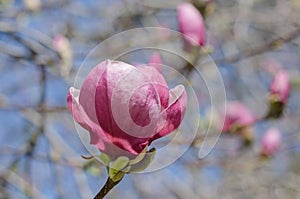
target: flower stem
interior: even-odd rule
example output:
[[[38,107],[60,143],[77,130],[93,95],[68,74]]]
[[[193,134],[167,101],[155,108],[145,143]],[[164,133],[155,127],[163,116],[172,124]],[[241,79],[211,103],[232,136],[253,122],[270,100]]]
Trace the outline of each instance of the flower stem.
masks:
[[[122,179],[116,182],[114,182],[109,176],[105,184],[102,188],[97,194],[94,198],[95,199],[103,199],[110,190],[112,190],[112,188],[118,184]]]

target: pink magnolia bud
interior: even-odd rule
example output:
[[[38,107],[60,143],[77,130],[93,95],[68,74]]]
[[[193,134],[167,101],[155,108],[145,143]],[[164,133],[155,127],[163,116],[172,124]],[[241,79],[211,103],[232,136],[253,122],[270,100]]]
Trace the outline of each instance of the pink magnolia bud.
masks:
[[[203,46],[205,43],[205,26],[203,18],[199,11],[191,4],[189,3],[182,3],[177,7],[178,17],[179,30],[184,36],[185,47],[188,48],[188,46],[198,46],[196,45]]]
[[[249,126],[249,125],[253,124],[256,120],[255,116],[253,114],[245,105],[238,101],[230,101],[232,102],[228,102],[226,108],[226,112],[224,120],[223,132],[234,131],[236,130],[236,128]]]
[[[261,154],[266,155],[268,156],[273,155],[278,151],[280,145],[281,139],[281,135],[278,129],[274,128],[270,128],[264,135],[261,142]]]
[[[90,132],[90,142],[96,146],[99,150],[113,158],[123,155],[130,157],[137,155],[142,152],[144,148],[150,145],[152,141],[167,135],[176,129],[180,124],[183,118],[187,102],[186,92],[184,86],[179,85],[174,88],[169,90],[164,78],[153,66],[141,66],[137,67],[118,61],[106,60],[97,65],[89,74],[85,80],[80,90],[71,87],[67,99],[69,108],[76,122],[86,129]]]
[[[159,53],[154,53],[150,59],[149,61],[149,65],[154,66],[160,73],[161,71],[161,66],[162,62],[161,57]]]
[[[53,45],[55,48],[59,50],[67,48],[68,44],[69,46],[69,43],[68,39],[64,36],[59,34],[55,36],[53,40]]]
[[[289,77],[287,73],[283,70],[279,70],[281,71],[277,72],[271,84],[270,89],[270,93],[273,97],[274,96],[280,101],[284,103],[286,103],[288,99],[290,92],[291,87]]]

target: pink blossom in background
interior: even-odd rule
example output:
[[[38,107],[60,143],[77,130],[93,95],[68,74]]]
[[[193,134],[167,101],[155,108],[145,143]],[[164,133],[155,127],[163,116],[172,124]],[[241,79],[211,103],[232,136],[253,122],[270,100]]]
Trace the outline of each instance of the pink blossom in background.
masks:
[[[183,85],[178,85],[173,89],[169,90],[164,78],[153,66],[141,66],[137,67],[118,61],[106,60],[96,66],[89,74],[85,80],[80,91],[71,86],[67,99],[69,108],[76,122],[86,129],[90,132],[90,142],[96,146],[100,151],[108,154],[111,158],[115,158],[121,155],[137,155],[154,140],[167,135],[178,128],[183,118],[187,102],[186,92]]]
[[[278,129],[274,128],[270,128],[270,129],[266,131],[262,139],[261,144],[261,153],[264,155],[269,155],[267,156],[273,155],[278,151],[281,141],[281,134]]]
[[[161,57],[159,53],[154,53],[150,59],[149,61],[149,65],[153,66],[154,67],[160,72],[161,72],[161,66],[162,62]]]
[[[73,62],[73,54],[71,46],[69,39],[64,36],[59,34],[55,36],[52,43],[54,47],[60,56],[61,60],[61,63],[59,67],[60,73],[63,76],[68,76],[71,70]]]
[[[59,34],[60,35],[56,35],[53,40],[53,46],[58,50],[62,50],[68,47],[69,43],[68,39],[64,36]]]
[[[233,128],[238,126],[239,127],[248,126],[252,124],[256,121],[256,117],[253,114],[245,105],[238,101],[230,101],[232,102],[228,102],[226,106],[226,113],[224,117],[224,121],[223,130],[221,131],[226,132],[231,131]]]
[[[284,103],[286,103],[288,99],[290,92],[291,87],[289,77],[287,73],[283,70],[279,70],[275,75],[272,82],[271,83],[270,90],[270,94],[278,98],[278,100]]]
[[[201,14],[192,4],[188,3],[182,3],[177,7],[179,31],[183,34],[184,34],[184,42],[186,50],[192,46],[204,46],[206,38],[205,34],[206,34],[204,21],[202,16]]]

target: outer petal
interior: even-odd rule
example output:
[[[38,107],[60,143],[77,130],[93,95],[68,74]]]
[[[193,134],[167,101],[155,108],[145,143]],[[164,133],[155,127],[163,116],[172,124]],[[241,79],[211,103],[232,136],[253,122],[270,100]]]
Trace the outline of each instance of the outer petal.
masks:
[[[71,87],[68,94],[67,99],[68,106],[73,117],[77,123],[78,123],[84,128],[89,131],[90,135],[90,143],[96,146],[100,151],[105,153],[109,155],[112,159],[115,159],[116,157],[124,155],[129,157],[133,154],[128,153],[128,152],[121,149],[115,145],[106,137],[105,133],[98,124],[94,123],[88,116],[81,105],[78,102],[79,90],[75,89],[76,88]]]
[[[93,122],[88,116],[81,105],[78,103],[78,99],[79,93],[80,91],[72,87],[71,87],[68,94],[67,100],[68,106],[73,117],[77,123],[78,123],[84,128],[90,132],[91,140],[91,144],[93,144],[97,146],[101,151],[105,151],[104,141],[105,137],[102,129],[94,123]],[[99,137],[103,137],[100,140]]]
[[[110,64],[111,60],[107,60],[102,62],[93,69],[88,75],[82,86],[80,93],[79,100],[79,102],[82,106],[89,117],[94,123],[98,123],[97,116],[96,118],[95,101],[95,96],[97,83],[103,73],[107,68]]]
[[[151,82],[144,74],[135,67],[122,62],[114,61],[111,64],[101,76],[97,84],[95,100],[96,112],[99,123],[105,132],[106,136],[116,145],[134,154],[141,152],[148,143],[149,137],[145,136],[142,131],[147,127],[141,126],[134,121],[130,112],[130,100],[135,91],[148,83]],[[138,101],[134,104],[144,104],[148,106],[149,104],[147,100],[154,100],[152,95],[147,95],[134,99]],[[151,86],[142,88],[146,89],[145,93],[149,94]],[[159,104],[158,96],[155,96],[157,107]],[[152,133],[149,127],[148,133]],[[148,110],[147,107],[141,110]],[[151,90],[155,90],[153,86]],[[157,114],[159,114],[159,110],[157,110]],[[143,102],[145,99],[147,103]]]
[[[120,62],[113,62],[102,74],[99,78],[96,87],[96,92],[93,104],[95,104],[98,121],[101,126],[106,132],[111,133],[111,137],[118,137],[117,133],[114,133],[119,129],[115,129],[116,125],[112,113],[112,108],[116,107],[122,104],[122,100],[115,104],[112,104],[112,95],[115,91],[117,87],[122,86],[127,86],[125,85],[120,85],[119,81],[126,76],[127,73],[131,73],[134,69],[134,67],[130,65]],[[130,86],[131,82],[127,82],[128,86]]]
[[[184,88],[184,86],[180,85],[169,91],[171,92],[170,93],[170,97],[169,104],[168,108],[164,110],[165,111],[161,113],[161,121],[157,124],[159,125],[157,134],[151,139],[154,140],[164,136],[170,133],[179,127],[180,124],[183,119],[185,112],[187,103],[187,99],[186,92]]]
[[[159,104],[159,102],[156,89],[152,83],[148,83],[143,85],[136,89],[130,98],[129,103],[129,109],[130,115],[133,120],[136,124],[140,126],[140,131],[145,131],[141,128],[144,128],[151,123],[151,118],[152,120],[155,115],[151,115],[152,111],[154,114],[158,112],[157,116],[159,116],[160,109]],[[146,137],[148,137],[149,132],[144,132],[146,133]],[[130,131],[134,131],[134,129],[130,129]],[[152,127],[155,128],[156,125]]]

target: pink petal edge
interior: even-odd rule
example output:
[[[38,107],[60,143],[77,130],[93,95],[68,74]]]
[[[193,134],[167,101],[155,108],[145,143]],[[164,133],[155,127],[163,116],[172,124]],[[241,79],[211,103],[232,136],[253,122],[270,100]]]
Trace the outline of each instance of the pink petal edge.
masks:
[[[184,117],[185,112],[187,103],[187,97],[185,89],[183,85],[179,85],[174,88],[170,90],[169,106],[161,113],[162,121],[158,124],[162,127],[159,127],[157,134],[153,136],[152,140],[154,140],[169,134],[179,127],[180,124]]]

